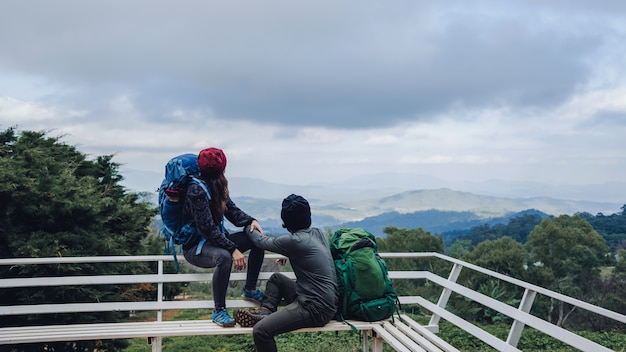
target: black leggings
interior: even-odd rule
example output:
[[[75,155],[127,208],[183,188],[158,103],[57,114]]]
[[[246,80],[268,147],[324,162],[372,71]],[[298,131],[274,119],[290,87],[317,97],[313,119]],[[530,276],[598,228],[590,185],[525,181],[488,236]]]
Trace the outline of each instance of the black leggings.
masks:
[[[226,308],[225,302],[232,265],[232,256],[230,252],[223,248],[211,246],[207,241],[203,246],[200,254],[196,255],[197,245],[183,249],[184,256],[189,263],[195,266],[206,268],[215,268],[211,283],[215,308],[218,309]],[[245,289],[250,290],[255,290],[259,275],[264,258],[265,251],[264,250],[254,246],[252,242],[244,232],[237,232],[226,236],[235,243],[240,252],[244,253],[249,250]]]

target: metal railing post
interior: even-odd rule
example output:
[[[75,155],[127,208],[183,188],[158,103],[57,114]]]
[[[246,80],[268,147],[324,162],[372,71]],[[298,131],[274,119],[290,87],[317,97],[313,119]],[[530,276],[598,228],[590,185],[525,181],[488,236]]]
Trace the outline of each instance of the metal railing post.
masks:
[[[449,274],[448,280],[454,283],[456,283],[457,280],[463,267],[463,266],[455,262]],[[452,289],[444,288],[438,301],[437,306],[443,308],[445,308],[452,292]],[[430,330],[436,333],[438,332],[438,324],[441,317],[438,315],[433,313],[433,314],[427,327]]]
[[[164,286],[163,278],[164,272],[164,263],[162,259],[158,259],[158,271],[157,273],[159,278],[159,282],[157,284],[157,302],[163,302]],[[162,348],[162,336],[157,336],[152,339],[152,352],[161,352]],[[157,321],[161,322],[163,318],[163,309],[159,308],[157,311]]]
[[[157,284],[157,302],[161,303],[163,300],[164,288],[163,277],[164,271],[163,266],[164,268],[163,260],[158,260],[158,271],[157,273],[159,278],[159,282]],[[163,312],[161,308],[157,312],[157,321],[162,321]]]
[[[514,320],[506,342],[512,346],[517,347],[523,331],[525,324],[518,320]],[[525,313],[529,313],[531,309],[535,299],[537,292],[526,288],[519,306],[518,309]]]

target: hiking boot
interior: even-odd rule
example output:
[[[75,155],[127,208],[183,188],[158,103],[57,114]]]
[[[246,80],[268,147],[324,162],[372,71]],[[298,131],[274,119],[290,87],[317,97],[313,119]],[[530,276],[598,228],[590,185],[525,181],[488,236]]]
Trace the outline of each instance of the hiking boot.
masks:
[[[225,309],[214,312],[212,315],[212,321],[216,324],[222,327],[231,327],[235,326],[236,323],[234,319],[230,317],[226,309]]]
[[[272,313],[264,308],[256,310],[242,310],[238,309],[234,311],[234,318],[237,323],[242,327],[252,327],[259,321],[270,314]]]
[[[245,300],[255,302],[261,305],[263,297],[263,293],[259,290],[257,289],[254,291],[249,291],[244,288],[243,291],[242,296]]]

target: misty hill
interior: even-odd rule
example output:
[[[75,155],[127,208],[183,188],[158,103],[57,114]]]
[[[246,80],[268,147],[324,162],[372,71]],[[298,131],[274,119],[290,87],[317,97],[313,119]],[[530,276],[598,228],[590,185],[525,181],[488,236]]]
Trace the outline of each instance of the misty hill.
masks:
[[[370,215],[390,211],[396,211],[400,213],[407,213],[426,210],[463,211],[468,211],[487,218],[491,217],[502,216],[510,212],[516,212],[528,209],[536,209],[546,213],[555,215],[564,214],[571,214],[584,211],[592,213],[603,212],[618,212],[622,204],[616,203],[566,200],[545,197],[513,198],[481,195],[444,188],[433,190],[419,190],[403,192],[371,202],[347,203],[349,207],[362,210]]]
[[[285,184],[269,182],[260,179],[244,177],[229,177],[230,189],[234,198],[241,196],[256,198],[281,200],[290,193],[302,194],[307,199],[313,198],[337,202],[341,201],[380,198],[418,189],[430,190],[447,189],[458,190],[483,195],[508,198],[539,198],[564,199],[568,200],[619,203],[626,204],[626,181],[620,181],[591,184],[568,184],[566,179],[557,183],[548,183],[494,179],[481,181],[458,180],[454,181],[421,174],[411,174],[392,172],[363,175],[339,181],[321,180],[317,184],[307,185],[294,180],[293,184]],[[123,184],[133,190],[153,193],[163,178],[163,170],[145,171],[136,170],[122,165],[120,169],[124,177]],[[612,211],[611,208],[600,211]]]
[[[572,214],[580,212],[611,214],[618,212],[626,202],[626,181],[591,185],[551,185],[533,182],[522,182],[495,180],[480,182],[451,182],[428,176],[389,173],[376,175],[366,175],[341,182],[325,183],[314,185],[291,185],[267,182],[261,179],[233,177],[229,179],[232,198],[241,208],[261,221],[264,228],[273,233],[285,233],[281,226],[280,207],[283,198],[292,193],[300,194],[310,201],[314,226],[335,228],[347,224],[357,224],[365,219],[373,225],[362,226],[379,228],[383,225],[422,224],[423,228],[435,233],[445,230],[451,221],[455,227],[484,223],[530,209],[551,215]],[[139,190],[148,188],[146,196],[156,204],[156,194],[154,190],[162,178],[162,173],[139,173],[129,170],[129,186]],[[431,211],[447,212],[449,218],[436,212],[424,213]],[[419,185],[428,189],[416,189],[415,185]]]
[[[445,234],[445,237],[450,237],[448,233],[455,232],[459,235],[462,234],[462,230],[467,230],[480,225],[485,225],[493,226],[497,224],[507,224],[511,219],[525,215],[533,214],[542,219],[550,215],[533,209],[512,213],[502,216],[490,218],[486,218],[478,216],[474,213],[467,211],[460,212],[454,211],[450,211],[428,210],[405,214],[394,212],[386,213],[354,222],[350,222],[331,228],[334,230],[342,226],[349,227],[358,227],[365,228],[377,237],[387,237],[383,230],[386,226],[393,226],[410,229],[421,228],[433,234]]]
[[[318,198],[310,195],[315,195],[315,188],[310,189],[303,186],[299,191],[292,192],[305,196],[311,205],[314,222],[321,227],[362,220],[366,218],[394,212],[401,214],[407,214],[422,211],[433,210],[463,212],[470,212],[481,218],[501,217],[505,215],[530,209],[534,209],[551,215],[572,214],[580,212],[587,212],[591,214],[602,213],[606,215],[618,212],[626,202],[598,202],[594,201],[557,199],[548,197],[516,198],[482,195],[448,189],[417,190],[401,192],[388,196],[376,197],[374,193],[358,193],[361,198],[357,198],[357,193],[353,193],[349,197],[345,197],[338,191],[334,197],[327,196]],[[270,198],[242,196],[237,196],[237,194],[230,194],[239,207],[260,220],[280,223],[280,208],[283,197]],[[157,200],[156,193],[146,193],[147,199],[156,204]],[[288,194],[285,189],[281,188],[283,194]]]
[[[598,202],[555,199],[547,197],[519,198],[511,198],[481,195],[445,189],[406,191],[389,196],[364,198],[360,200],[330,201],[322,199],[307,197],[311,205],[314,225],[322,228],[327,227],[336,228],[340,226],[363,227],[367,228],[378,236],[382,236],[382,229],[386,226],[395,226],[409,228],[421,227],[430,232],[439,233],[455,229],[465,229],[485,223],[502,223],[519,213],[531,210],[548,215],[574,214],[580,212],[612,214],[619,211],[623,203]],[[281,233],[285,232],[281,227],[280,212],[281,199],[261,199],[249,197],[234,197],[235,202],[243,209],[261,221],[265,229]],[[302,194],[308,194],[304,188]]]

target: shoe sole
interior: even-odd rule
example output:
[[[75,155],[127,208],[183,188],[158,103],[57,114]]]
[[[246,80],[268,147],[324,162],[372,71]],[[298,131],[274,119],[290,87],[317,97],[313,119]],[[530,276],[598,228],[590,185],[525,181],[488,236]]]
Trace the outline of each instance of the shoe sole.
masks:
[[[242,294],[241,298],[242,297],[245,300],[250,302],[254,302],[255,303],[260,305],[258,306],[260,306],[262,302],[253,298],[249,297],[246,296]]]
[[[264,316],[259,316],[251,314],[249,311],[245,310],[235,310],[233,313],[234,321],[242,327],[253,327],[256,323],[264,318]]]
[[[234,321],[224,324],[219,323],[215,321],[213,321],[215,324],[221,327],[234,327],[236,324],[236,322]]]
[[[233,327],[237,324],[236,323],[234,320],[234,319],[227,323],[223,323],[217,322],[218,321],[212,319],[213,323],[221,327]]]

